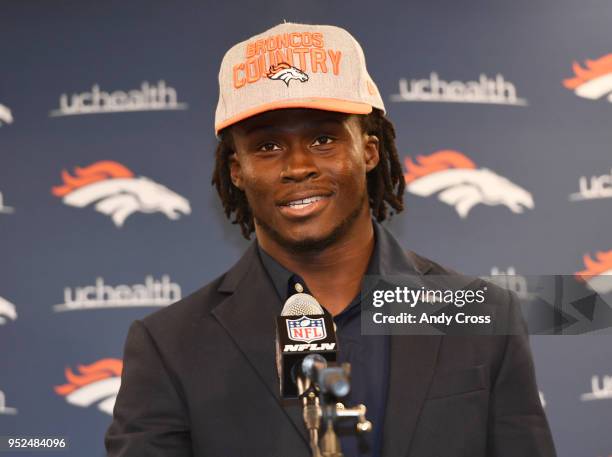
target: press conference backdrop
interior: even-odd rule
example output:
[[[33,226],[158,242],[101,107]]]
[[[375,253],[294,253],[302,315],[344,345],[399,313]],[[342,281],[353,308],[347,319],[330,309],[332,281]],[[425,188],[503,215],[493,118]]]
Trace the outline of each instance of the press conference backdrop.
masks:
[[[0,435],[67,437],[70,447],[62,453],[71,456],[104,456],[102,437],[110,421],[122,365],[122,347],[130,323],[191,293],[230,267],[248,244],[224,217],[217,197],[210,183],[214,153],[213,116],[217,98],[217,70],[227,48],[284,20],[338,25],[347,28],[364,47],[371,75],[377,83],[398,134],[397,143],[407,176],[406,210],[387,224],[406,247],[453,268],[472,274],[515,273],[517,282],[527,274],[588,274],[612,291],[605,275],[612,274],[612,9],[610,1],[500,2],[410,1],[391,3],[380,1],[239,2],[85,1],[2,1],[0,12]],[[605,457],[612,455],[612,339],[602,336],[532,338],[539,386],[560,456]],[[456,168],[469,170],[469,183],[459,186],[448,180],[448,170]],[[309,49],[294,52],[294,65],[308,65]]]

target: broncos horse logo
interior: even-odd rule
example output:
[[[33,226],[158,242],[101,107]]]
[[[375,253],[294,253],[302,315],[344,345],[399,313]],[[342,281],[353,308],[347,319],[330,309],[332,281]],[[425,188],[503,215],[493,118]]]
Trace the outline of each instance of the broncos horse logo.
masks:
[[[6,106],[2,104],[0,104],[0,126],[1,126],[3,122],[7,124],[11,124],[13,121],[13,117],[10,109]]]
[[[100,161],[86,167],[75,167],[75,176],[71,176],[65,169],[62,173],[63,185],[53,187],[52,192],[55,196],[62,197],[65,204],[81,208],[94,203],[97,211],[110,216],[117,227],[121,227],[130,215],[138,211],[145,213],[161,212],[172,220],[178,219],[181,213],[190,214],[191,210],[189,201],[166,187],[143,176],[135,177],[131,171],[120,163],[109,161]]]
[[[612,102],[612,53],[595,60],[586,60],[585,68],[583,68],[576,62],[573,63],[573,69],[575,76],[564,80],[563,85],[567,88],[573,90],[576,95],[585,98],[594,100],[602,97],[608,93],[608,101]]]
[[[112,415],[113,409],[120,386],[120,377],[123,366],[122,360],[109,358],[107,359],[102,359],[89,365],[78,365],[79,374],[75,374],[70,368],[65,368],[65,375],[68,382],[69,383],[54,387],[55,392],[60,395],[66,397],[68,403],[81,407],[88,407],[96,402],[101,401],[98,405],[98,409],[107,414]]]
[[[8,319],[13,320],[13,321],[17,319],[17,314],[15,306],[4,298],[0,297],[0,325],[5,324]]]
[[[284,62],[282,62],[276,65],[272,65],[269,69],[267,76],[269,79],[276,80],[282,80],[288,86],[290,81],[294,79],[303,82],[307,81],[309,79],[308,75],[299,69]]]
[[[479,203],[491,206],[502,205],[507,207],[514,213],[522,213],[525,208],[533,209],[534,205],[532,196],[529,192],[501,176],[486,168],[477,168],[473,161],[460,152],[451,150],[442,150],[427,156],[417,156],[418,165],[409,158],[405,160],[407,171],[404,175],[407,191],[420,196],[427,197],[437,193],[439,200],[454,207],[461,218],[466,218],[472,208]]]
[[[612,250],[610,251],[600,251],[595,254],[595,259],[586,254],[583,257],[583,261],[585,266],[585,270],[580,271],[575,274],[577,279],[586,283],[591,289],[600,294],[606,294],[612,291]]]

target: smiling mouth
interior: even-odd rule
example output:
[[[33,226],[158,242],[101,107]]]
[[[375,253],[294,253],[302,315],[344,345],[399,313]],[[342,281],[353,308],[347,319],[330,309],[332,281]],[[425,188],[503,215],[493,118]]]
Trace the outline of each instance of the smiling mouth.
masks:
[[[314,195],[307,197],[283,202],[278,205],[279,211],[287,218],[302,221],[306,218],[313,217],[321,213],[327,206],[332,196],[332,195]]]
[[[301,209],[311,205],[321,200],[328,198],[327,196],[313,196],[307,198],[295,200],[281,205],[282,206],[289,207],[295,209]]]

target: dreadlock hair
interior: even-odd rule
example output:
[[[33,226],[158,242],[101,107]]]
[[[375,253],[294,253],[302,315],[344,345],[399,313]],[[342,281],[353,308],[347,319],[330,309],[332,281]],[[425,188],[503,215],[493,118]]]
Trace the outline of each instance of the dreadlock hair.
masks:
[[[369,202],[372,214],[378,221],[382,221],[393,214],[393,209],[397,214],[403,210],[403,196],[405,189],[405,182],[402,169],[395,142],[396,135],[394,126],[379,109],[374,109],[369,115],[360,115],[360,124],[365,133],[376,136],[379,140],[379,162],[376,167],[366,174]],[[230,156],[235,153],[231,133],[227,128],[220,132],[220,137],[215,154],[215,166],[212,178],[212,183],[215,187],[221,199],[225,214],[232,223],[240,225],[242,234],[246,239],[250,239],[250,234],[254,232],[254,220],[245,193],[234,185],[231,180],[230,169]]]

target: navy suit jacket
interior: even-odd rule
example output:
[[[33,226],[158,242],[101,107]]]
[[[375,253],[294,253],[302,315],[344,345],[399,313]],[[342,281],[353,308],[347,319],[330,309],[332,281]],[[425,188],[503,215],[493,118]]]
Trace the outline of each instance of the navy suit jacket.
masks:
[[[104,439],[109,457],[247,457],[308,457],[310,452],[301,409],[297,402],[283,402],[280,398],[275,362],[275,319],[282,306],[253,244],[227,273],[183,300],[132,324],[126,341],[121,386],[115,406],[113,421]],[[505,336],[391,336],[389,387],[384,425],[382,454],[386,457],[553,457],[555,452],[549,428],[539,398],[527,335]],[[448,270],[411,252],[405,252],[388,231],[378,229],[377,242],[381,243],[381,274],[449,274]],[[516,301],[510,292],[490,286],[488,299],[497,306],[496,315],[509,321],[521,319]]]

